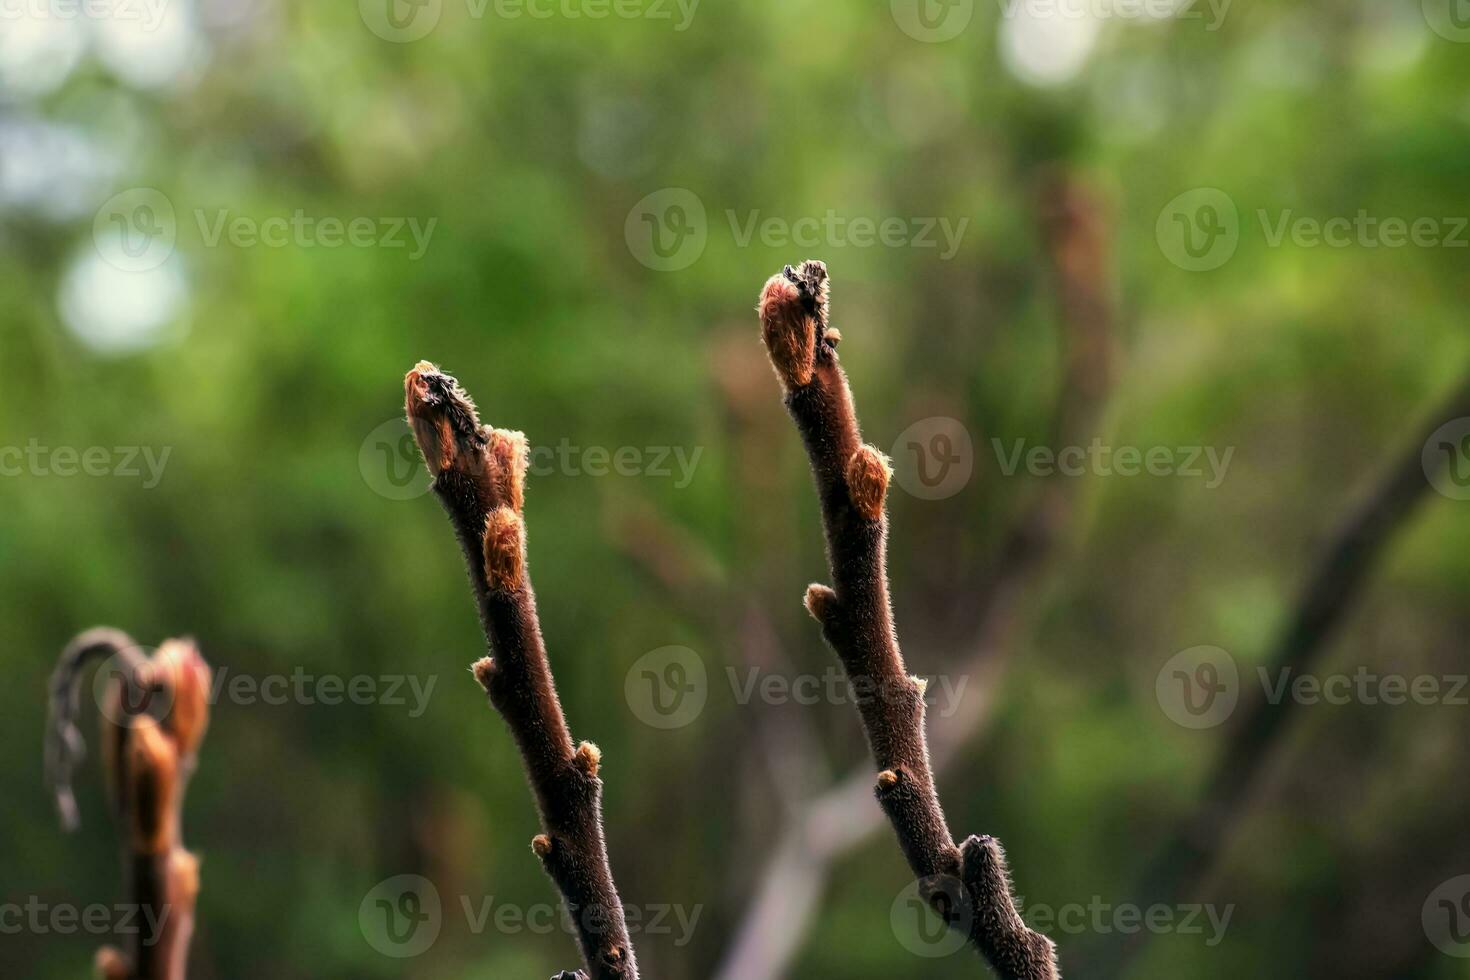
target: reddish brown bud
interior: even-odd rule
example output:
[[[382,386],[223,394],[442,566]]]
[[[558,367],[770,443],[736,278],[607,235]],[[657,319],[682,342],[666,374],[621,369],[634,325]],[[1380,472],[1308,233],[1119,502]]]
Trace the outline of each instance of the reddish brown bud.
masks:
[[[524,569],[524,527],[520,517],[508,507],[500,507],[490,513],[487,519],[483,542],[484,546],[485,574],[491,588],[500,591],[513,592],[520,588]]]
[[[172,688],[172,701],[165,725],[167,732],[174,738],[181,758],[194,755],[206,731],[209,718],[209,691],[211,671],[193,641],[173,638],[162,645],[152,659],[154,679]]]
[[[762,326],[763,339],[775,369],[786,387],[801,387],[811,383],[815,356],[816,322],[804,309],[799,289],[783,275],[775,275],[768,280],[763,290],[758,308]]]
[[[526,437],[519,431],[493,429],[490,436],[490,452],[495,462],[496,486],[501,502],[519,514],[524,512],[524,476],[528,466],[529,454]]]
[[[594,777],[598,775],[601,757],[601,749],[595,744],[584,740],[578,747],[575,757],[578,766],[587,776]]]
[[[475,662],[471,668],[473,674],[482,687],[488,691],[496,669],[493,658],[486,656]]]
[[[809,585],[805,595],[804,602],[805,607],[811,616],[819,622],[825,624],[836,607],[837,602],[835,593],[830,587],[817,583]]]
[[[847,467],[846,475],[850,498],[855,508],[868,520],[878,520],[882,515],[885,496],[892,470],[887,458],[872,446],[864,445],[855,452]]]

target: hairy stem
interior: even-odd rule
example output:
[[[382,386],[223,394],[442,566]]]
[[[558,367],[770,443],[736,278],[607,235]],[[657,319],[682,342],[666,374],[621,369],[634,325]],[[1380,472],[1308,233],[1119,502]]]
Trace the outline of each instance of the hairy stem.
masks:
[[[961,928],[1003,980],[1054,980],[1058,975],[1053,943],[1024,925],[1015,907],[1003,850],[995,838],[973,836],[956,846],[934,788],[925,729],[922,682],[908,675],[893,627],[886,567],[886,495],[891,472],[887,460],[874,447],[863,444],[848,383],[835,354],[840,335],[828,325],[828,271],[820,261],[806,261],[798,270],[789,267],[766,283],[759,307],[763,338],[785,393],[785,402],[807,449],[820,504],[832,586],[813,584],[807,591],[806,606],[842,663],[855,692],[868,743],[879,769],[876,796],[927,899],[952,928]]]
[[[473,664],[473,673],[508,726],[519,750],[539,810],[543,832],[533,839],[532,848],[563,897],[576,927],[586,971],[559,975],[584,980],[637,980],[637,965],[607,857],[601,810],[600,750],[588,741],[574,746],[554,685],[527,567],[523,510],[527,447],[523,434],[481,425],[474,405],[453,377],[422,361],[405,377],[406,409],[416,440],[433,477],[433,487],[461,543],[482,626],[492,654]]]

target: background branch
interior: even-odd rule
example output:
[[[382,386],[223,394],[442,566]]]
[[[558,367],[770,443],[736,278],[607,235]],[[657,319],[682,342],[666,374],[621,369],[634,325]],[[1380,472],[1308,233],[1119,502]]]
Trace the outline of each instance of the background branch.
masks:
[[[106,980],[184,980],[198,888],[198,860],[182,845],[182,804],[208,720],[209,669],[191,639],[168,639],[151,658],[119,629],[97,628],[78,635],[63,652],[50,682],[50,719],[47,726],[45,768],[64,827],[70,831],[80,825],[70,774],[85,750],[77,722],[82,672],[90,660],[105,659],[107,672],[101,699],[103,758],[121,838],[127,892],[138,923],[123,950],[108,945],[97,951],[96,970]]]
[[[1429,489],[1432,472],[1426,472],[1426,457],[1442,469],[1448,456],[1424,452],[1426,440],[1444,421],[1470,415],[1470,378],[1465,378],[1429,421],[1419,425],[1396,459],[1364,499],[1335,529],[1310,572],[1297,602],[1273,647],[1265,669],[1274,676],[1298,676],[1313,669],[1394,536],[1402,530]],[[1162,902],[1193,901],[1214,864],[1238,828],[1252,795],[1299,705],[1295,698],[1285,697],[1273,703],[1261,695],[1247,703],[1208,779],[1200,802],[1190,815],[1176,826],[1139,879],[1139,908]],[[1120,978],[1144,944],[1142,936],[1117,945],[1098,965],[1099,978]]]

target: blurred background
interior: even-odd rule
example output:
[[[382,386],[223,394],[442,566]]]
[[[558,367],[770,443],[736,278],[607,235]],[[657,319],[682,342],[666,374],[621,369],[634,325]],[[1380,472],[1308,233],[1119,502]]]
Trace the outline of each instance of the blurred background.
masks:
[[[148,644],[194,635],[221,684],[185,809],[184,840],[203,860],[191,978],[545,978],[578,958],[529,843],[538,823],[510,736],[464,668],[484,651],[458,549],[401,422],[403,373],[424,357],[460,377],[490,423],[524,430],[537,448],[527,495],[530,558],[552,661],[574,735],[601,744],[610,857],[650,980],[978,976],[984,968],[917,912],[910,875],[870,794],[872,768],[853,708],[800,596],[827,572],[807,463],[760,344],[753,307],[763,280],[787,262],[822,257],[866,438],[894,456],[890,564],[897,622],[910,670],[930,678],[930,729],[941,796],[956,834],[993,833],[1007,844],[1027,919],[1058,941],[1065,977],[1470,977],[1470,840],[1466,836],[1470,408],[1444,407],[1470,370],[1464,321],[1470,180],[1470,19],[1457,1],[925,0],[838,4],[653,0],[392,0],[292,5],[273,0],[4,0],[0,8],[0,655],[6,738],[0,744],[0,976],[77,978],[111,934],[53,914],[124,902],[118,843],[95,758],[77,774],[83,829],[63,835],[40,774],[46,681],[59,649],[83,627],[110,623]],[[374,909],[406,880],[438,909],[407,946]],[[1385,678],[1435,694],[1395,700]]]

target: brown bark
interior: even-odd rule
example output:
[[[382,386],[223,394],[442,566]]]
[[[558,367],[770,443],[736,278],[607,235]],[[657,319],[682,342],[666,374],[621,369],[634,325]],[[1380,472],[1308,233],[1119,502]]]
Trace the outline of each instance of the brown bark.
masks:
[[[805,603],[850,678],[872,755],[878,766],[876,797],[894,829],[903,853],[933,907],[954,928],[961,928],[1004,980],[1054,980],[1058,975],[1053,943],[1024,925],[1014,905],[1003,849],[993,837],[970,836],[958,847],[949,830],[933,782],[924,725],[923,684],[907,673],[892,621],[886,566],[886,494],[891,472],[883,454],[862,442],[852,397],[835,351],[840,336],[828,326],[828,272],[822,262],[806,261],[798,270],[789,267],[766,283],[759,306],[763,337],[785,392],[785,403],[806,446],[820,503],[832,586],[812,584]],[[963,884],[960,902],[949,901],[955,880]]]
[[[600,751],[590,741],[574,746],[555,688],[539,624],[536,603],[527,569],[523,504],[527,449],[523,434],[481,425],[474,405],[454,378],[422,361],[405,378],[407,416],[433,478],[433,487],[461,543],[481,623],[492,654],[473,664],[473,673],[508,726],[522,757],[544,828],[531,846],[565,900],[576,926],[587,973],[562,973],[560,977],[596,980],[638,980],[636,961],[608,861],[601,812]]]

